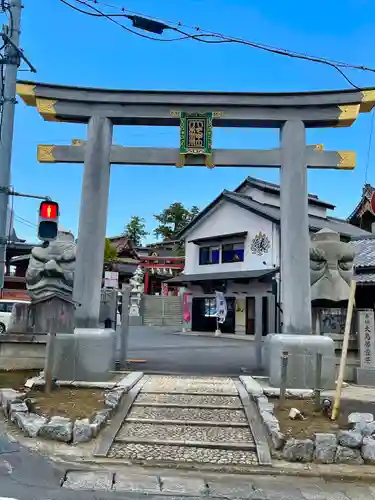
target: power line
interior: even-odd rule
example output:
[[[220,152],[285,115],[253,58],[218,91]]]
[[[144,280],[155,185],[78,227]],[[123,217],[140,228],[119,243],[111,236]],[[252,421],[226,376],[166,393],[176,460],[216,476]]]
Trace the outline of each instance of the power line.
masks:
[[[186,25],[180,22],[165,21],[125,9],[124,7],[115,6],[96,0],[71,0],[90,9],[90,12],[71,4],[68,0],[59,0],[63,3],[73,9],[87,15],[99,18],[105,18],[127,31],[138,36],[155,41],[164,42],[170,42],[191,39],[204,43],[236,43],[245,45],[272,53],[292,58],[300,59],[330,66],[340,73],[350,85],[358,90],[362,89],[354,84],[340,68],[353,69],[364,71],[375,72],[375,69],[361,65],[353,65],[348,63],[291,51],[283,48],[274,47],[260,43],[209,31],[203,30],[199,27],[194,27]],[[164,29],[169,29],[177,32],[184,36],[170,39],[159,38],[140,33],[126,26],[117,20],[118,17],[126,17],[132,20],[134,25],[141,20],[143,24],[152,22],[159,25],[156,33],[162,34]],[[89,2],[111,8],[120,10],[122,13],[106,13],[96,7],[92,6]],[[180,29],[182,27],[195,31],[196,34],[188,33]]]
[[[34,223],[26,219],[15,214],[14,215],[14,219],[18,222],[25,225],[26,226],[34,228],[38,227],[37,224]]]

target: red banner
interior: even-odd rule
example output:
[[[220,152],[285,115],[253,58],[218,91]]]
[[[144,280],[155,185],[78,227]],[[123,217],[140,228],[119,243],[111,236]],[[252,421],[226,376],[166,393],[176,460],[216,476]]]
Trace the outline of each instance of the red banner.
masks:
[[[191,311],[190,313],[192,298],[191,293],[186,293],[186,291],[183,295],[183,318],[185,323],[189,323],[191,320]]]

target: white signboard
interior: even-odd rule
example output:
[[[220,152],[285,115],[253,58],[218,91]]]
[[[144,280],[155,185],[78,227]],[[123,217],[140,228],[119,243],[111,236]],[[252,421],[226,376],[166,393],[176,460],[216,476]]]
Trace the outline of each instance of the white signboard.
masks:
[[[227,307],[226,300],[224,296],[223,292],[218,292],[217,290],[216,295],[216,312],[217,318],[219,323],[224,323],[226,318],[227,312]]]
[[[358,319],[360,358],[360,362],[361,368],[366,368],[375,369],[375,342],[374,319],[374,310],[364,310],[362,311],[358,311]]]
[[[105,271],[104,287],[107,288],[118,288],[118,280],[119,274],[120,273],[116,272]]]

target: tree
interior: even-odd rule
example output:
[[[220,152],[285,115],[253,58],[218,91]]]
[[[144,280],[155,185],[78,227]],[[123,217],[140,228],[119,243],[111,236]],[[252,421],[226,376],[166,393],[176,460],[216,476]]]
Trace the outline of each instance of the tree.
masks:
[[[145,219],[138,216],[132,216],[129,222],[124,229],[123,235],[127,237],[132,241],[135,246],[139,246],[142,244],[142,240],[149,234],[146,230]]]
[[[160,224],[155,228],[154,233],[157,238],[162,237],[163,241],[172,240],[176,238],[178,234],[186,225],[190,223],[195,216],[199,213],[199,209],[196,205],[189,209],[185,208],[183,204],[179,202],[176,202],[171,204],[168,208],[164,209],[160,214],[154,215],[155,218]]]
[[[109,238],[107,238],[105,239],[104,258],[104,262],[114,260],[117,256],[117,254],[116,249],[112,246],[110,241]]]

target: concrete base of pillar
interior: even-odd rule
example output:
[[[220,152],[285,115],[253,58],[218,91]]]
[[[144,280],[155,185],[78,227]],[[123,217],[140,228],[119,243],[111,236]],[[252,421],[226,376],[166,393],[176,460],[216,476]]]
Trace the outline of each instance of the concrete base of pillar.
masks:
[[[129,316],[129,326],[141,326],[143,324],[141,316]]]
[[[320,353],[323,357],[322,362],[322,378],[321,389],[335,389],[335,358],[334,343],[332,339],[324,336],[291,334],[273,334],[267,337],[265,357],[271,387],[280,387],[281,381],[281,358],[283,352],[288,352],[287,379],[286,388],[305,388],[314,389],[316,382],[316,354]]]
[[[355,383],[362,386],[368,386],[375,387],[375,367],[374,369],[364,368],[355,368],[354,373],[354,375]]]
[[[53,376],[61,380],[90,381],[88,382],[107,381],[114,376],[109,372],[115,369],[116,332],[111,329],[89,328],[76,328],[73,334],[57,334],[56,338],[53,371]]]

